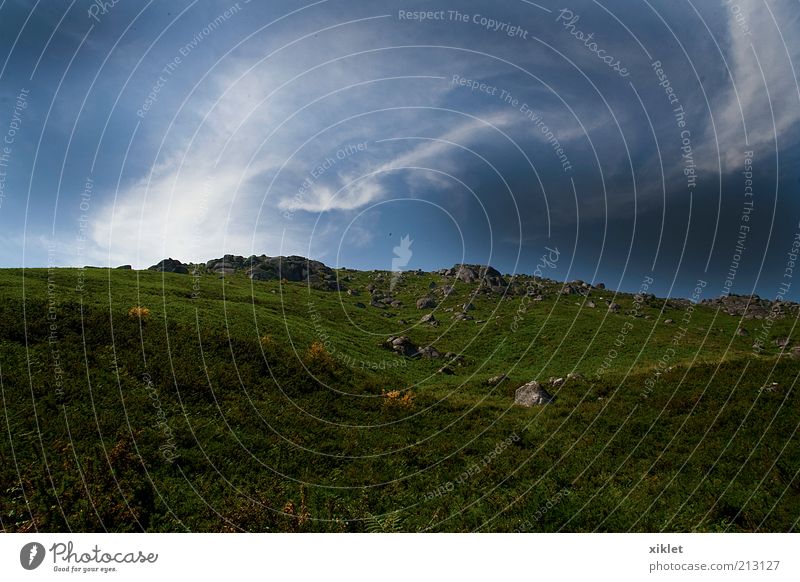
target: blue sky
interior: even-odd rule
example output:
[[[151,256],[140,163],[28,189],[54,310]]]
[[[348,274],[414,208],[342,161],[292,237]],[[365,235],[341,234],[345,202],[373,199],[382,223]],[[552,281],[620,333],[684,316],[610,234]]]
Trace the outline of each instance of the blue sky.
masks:
[[[787,278],[788,254],[800,228],[797,64],[800,53],[800,3],[755,1],[451,2],[255,2],[7,1],[0,3],[0,231],[0,266],[150,265],[165,257],[202,261],[227,254],[300,254],[340,266],[389,269],[401,236],[413,239],[408,268],[436,269],[462,261],[491,264],[504,272],[532,272],[547,247],[560,250],[558,265],[546,273],[554,278],[602,281],[611,287],[633,290],[649,275],[660,295],[689,295],[698,279],[707,280],[709,297],[725,290],[774,296]],[[800,280],[788,295],[800,296]]]

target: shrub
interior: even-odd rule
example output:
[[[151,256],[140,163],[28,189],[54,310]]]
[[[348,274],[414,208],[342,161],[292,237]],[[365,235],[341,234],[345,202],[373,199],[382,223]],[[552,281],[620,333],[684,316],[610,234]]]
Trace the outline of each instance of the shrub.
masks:
[[[409,390],[404,393],[399,390],[392,390],[384,394],[385,399],[385,404],[391,406],[398,406],[406,408],[410,408],[413,407],[413,393]]]
[[[128,311],[128,315],[132,320],[137,318],[141,319],[145,319],[149,318],[151,312],[148,308],[140,306],[134,306]]]

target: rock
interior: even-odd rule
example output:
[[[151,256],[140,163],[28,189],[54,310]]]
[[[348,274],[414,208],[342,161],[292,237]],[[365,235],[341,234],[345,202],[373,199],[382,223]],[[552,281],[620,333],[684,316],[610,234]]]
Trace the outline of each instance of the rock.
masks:
[[[360,294],[359,291],[358,291],[354,289],[348,289],[347,292],[348,295],[353,296],[357,296]]]
[[[436,301],[431,297],[424,297],[417,300],[416,305],[417,309],[422,309],[435,308],[437,305]]]
[[[370,306],[376,308],[380,309],[384,309],[385,305],[382,303],[378,301],[373,299],[370,303]]]
[[[662,322],[666,325],[669,325],[674,324],[674,320],[672,319],[667,319]]]
[[[426,323],[430,325],[434,326],[438,325],[438,322],[435,317],[433,313],[432,312],[427,314],[420,319],[420,323]]]
[[[790,343],[790,339],[788,338],[778,338],[774,340],[774,344],[779,348],[783,348],[787,347]]]
[[[505,374],[494,376],[486,380],[486,384],[489,386],[497,386],[509,377]]]
[[[474,319],[473,317],[465,313],[461,312],[457,314],[453,317],[454,322],[455,321],[469,321]]]
[[[395,300],[391,302],[390,305],[392,308],[398,308],[402,307],[403,303],[402,302],[398,300]]]
[[[583,379],[583,375],[581,373],[575,372],[571,372],[567,374],[567,379],[570,380],[581,380]]]
[[[604,290],[606,287],[604,283],[599,283],[595,285],[595,288],[600,290]]]
[[[790,356],[794,359],[800,359],[800,346],[795,346],[797,347],[792,348],[790,352]]]
[[[615,313],[619,312],[621,308],[622,307],[618,304],[614,302],[610,303],[608,307],[608,311]]]
[[[554,399],[537,381],[532,381],[520,387],[515,392],[515,397],[514,404],[525,407],[530,407],[534,405],[545,404],[551,403]]]
[[[354,303],[356,308],[365,309],[366,307],[366,305],[365,304],[361,302]]]
[[[559,387],[564,384],[565,380],[564,378],[560,377],[558,378],[550,378],[548,382],[550,386],[551,386],[555,388]]]
[[[441,354],[432,346],[427,346],[418,350],[418,355],[423,358],[428,359],[437,359],[441,358]]]
[[[590,301],[586,302],[586,307],[591,308],[595,308],[596,306],[594,302],[593,301]]]
[[[462,310],[466,312],[466,311],[470,311],[475,309],[475,306],[470,302],[468,303],[467,303],[462,306]]]
[[[449,366],[445,366],[441,368],[438,371],[439,374],[448,375],[454,375],[455,371],[451,368]]]
[[[188,267],[178,260],[169,258],[161,261],[159,263],[148,268],[148,270],[155,271],[160,271],[166,273],[188,274],[189,272]]]
[[[744,337],[749,335],[749,332],[744,328],[739,327],[736,331],[736,335]]]
[[[400,336],[398,337],[389,337],[384,343],[384,347],[406,357],[412,357],[418,354],[418,349],[407,336]]]
[[[761,298],[757,295],[744,295],[731,294],[721,297],[701,300],[701,304],[712,306],[717,308],[722,312],[732,316],[748,319],[763,319],[768,317],[783,318],[793,311],[796,316],[800,307],[797,303],[789,301],[772,301]]]
[[[505,290],[507,283],[500,272],[490,266],[478,265],[461,264],[455,266],[446,273],[446,276],[451,276],[465,283],[473,283],[477,282],[489,287],[501,287]]]

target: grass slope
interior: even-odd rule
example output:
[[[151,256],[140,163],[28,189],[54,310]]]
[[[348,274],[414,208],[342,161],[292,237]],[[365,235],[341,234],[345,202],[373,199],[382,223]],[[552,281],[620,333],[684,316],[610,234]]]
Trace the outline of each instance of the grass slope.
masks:
[[[428,310],[416,310],[415,300],[449,283],[436,274],[405,274],[394,292],[402,308],[371,308],[366,285],[389,288],[389,273],[339,272],[358,296],[314,290],[301,283],[252,282],[243,275],[220,277],[93,269],[0,270],[0,375],[5,433],[0,445],[0,524],[5,531],[688,531],[786,531],[797,527],[800,503],[797,377],[800,365],[771,342],[781,336],[800,342],[795,319],[776,319],[763,354],[753,354],[752,343],[762,321],[743,321],[751,336],[736,335],[740,320],[705,306],[693,308],[651,299],[633,313],[634,297],[593,289],[589,298],[549,293],[543,301],[477,294],[475,286],[459,283],[435,310],[438,327],[416,323]],[[461,356],[448,375],[436,373],[447,361],[405,359],[381,347],[387,336],[399,335]],[[526,381],[578,373],[555,390],[555,404],[528,409],[512,406],[514,389]],[[461,305],[471,301],[473,321],[451,321]],[[510,379],[491,388],[485,380],[503,372]],[[147,317],[128,314],[134,305],[148,308]],[[606,310],[608,299],[622,306],[618,314]]]

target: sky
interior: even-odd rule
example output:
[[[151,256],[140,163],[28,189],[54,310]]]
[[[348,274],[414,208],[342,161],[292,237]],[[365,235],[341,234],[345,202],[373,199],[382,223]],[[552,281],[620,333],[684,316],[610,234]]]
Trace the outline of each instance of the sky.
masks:
[[[504,273],[539,273],[552,279],[602,282],[612,289],[635,291],[645,282],[660,296],[689,296],[701,280],[706,298],[729,293],[800,298],[800,269],[794,282],[794,253],[800,244],[800,89],[798,85],[800,5],[796,0],[644,0],[533,2],[527,0],[438,2],[327,0],[308,2],[0,0],[0,267],[151,265],[166,257],[202,262],[225,255],[304,255],[334,266],[367,269],[438,269],[462,262],[490,264]]]

